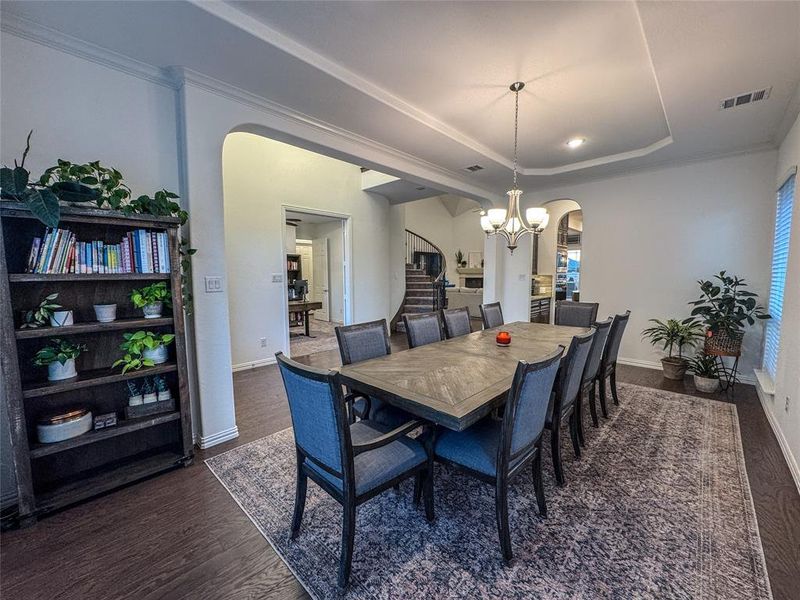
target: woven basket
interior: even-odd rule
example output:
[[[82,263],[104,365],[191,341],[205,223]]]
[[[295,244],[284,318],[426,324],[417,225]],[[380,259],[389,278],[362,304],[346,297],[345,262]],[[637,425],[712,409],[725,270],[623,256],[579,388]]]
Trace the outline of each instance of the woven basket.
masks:
[[[731,336],[726,330],[721,330],[714,334],[708,331],[706,335],[704,348],[705,354],[709,355],[728,356],[739,356],[741,352],[743,333],[738,333]]]

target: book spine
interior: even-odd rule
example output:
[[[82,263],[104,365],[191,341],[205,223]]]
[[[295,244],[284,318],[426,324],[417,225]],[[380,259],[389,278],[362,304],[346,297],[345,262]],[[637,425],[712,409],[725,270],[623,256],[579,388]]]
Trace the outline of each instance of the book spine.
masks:
[[[92,246],[91,257],[92,273],[99,273],[99,268],[97,256],[97,250],[98,248],[96,239],[91,242]]]
[[[163,251],[163,255],[165,262],[165,266],[164,273],[171,273],[171,259],[169,245],[169,237],[166,232],[162,232],[161,235]]]
[[[40,246],[42,239],[37,237],[33,239],[26,269],[26,272],[32,272],[37,259]]]
[[[68,258],[72,240],[72,232],[65,232],[65,236],[64,234],[62,249],[58,262],[56,266],[56,273],[65,273]]]
[[[61,237],[61,229],[55,229],[51,241],[51,246],[43,272],[47,274],[52,273],[52,266],[58,253],[60,239]]]
[[[147,273],[153,273],[153,265],[152,246],[150,242],[150,236],[148,231],[142,231],[142,237],[143,249],[146,257]]]
[[[153,273],[160,273],[160,263],[158,253],[157,236],[157,232],[150,231],[148,236],[151,249],[151,255],[153,258]]]

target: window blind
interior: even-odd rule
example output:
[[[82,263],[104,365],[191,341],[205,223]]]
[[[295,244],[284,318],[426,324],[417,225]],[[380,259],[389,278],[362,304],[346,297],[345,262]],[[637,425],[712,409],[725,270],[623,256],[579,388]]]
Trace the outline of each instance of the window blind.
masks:
[[[767,321],[766,329],[763,366],[764,370],[775,380],[777,367],[786,276],[788,265],[789,250],[796,175],[791,175],[777,192],[777,203],[773,251],[771,281],[768,308],[771,319]]]

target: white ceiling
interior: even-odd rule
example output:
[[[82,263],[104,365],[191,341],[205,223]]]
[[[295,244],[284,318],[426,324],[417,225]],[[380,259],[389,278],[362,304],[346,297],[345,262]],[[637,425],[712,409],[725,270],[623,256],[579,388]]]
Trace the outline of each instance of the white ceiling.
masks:
[[[499,198],[509,183],[512,152],[513,97],[506,87],[517,79],[527,83],[520,99],[520,140],[521,188],[530,190],[614,174],[656,164],[700,158],[776,146],[797,114],[800,77],[800,2],[230,2],[2,2],[2,14],[24,18],[157,67],[184,66],[428,162]],[[717,109],[721,98],[772,85],[770,99],[727,111]],[[563,143],[572,136],[586,137],[587,144],[571,151]],[[482,164],[483,170],[469,175],[463,167]]]
[[[339,222],[342,220],[339,218],[313,213],[299,212],[286,210],[286,217],[287,221],[291,219],[298,219],[301,221],[297,224],[312,224],[334,222]]]

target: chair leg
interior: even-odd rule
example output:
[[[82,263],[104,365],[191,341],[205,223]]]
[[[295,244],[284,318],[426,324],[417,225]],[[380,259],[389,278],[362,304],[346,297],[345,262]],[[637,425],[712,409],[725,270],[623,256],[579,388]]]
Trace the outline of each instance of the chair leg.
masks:
[[[290,535],[291,539],[295,539],[298,535],[302,520],[306,498],[307,484],[307,475],[303,472],[302,467],[304,459],[298,451],[297,456],[296,495]]]
[[[570,435],[573,447],[574,453],[577,459],[581,457],[581,451],[579,439],[578,428],[577,414],[574,409],[572,414],[569,418],[569,425]]]
[[[415,506],[419,505],[422,497],[423,487],[423,476],[421,473],[417,473],[414,478],[413,502]]]
[[[616,379],[616,375],[615,371],[610,374],[610,384],[613,401],[615,405],[619,405],[619,401],[617,392]]]
[[[599,397],[602,415],[604,418],[608,418],[607,406],[606,401],[606,390],[605,377],[601,376],[598,381],[599,387]]]
[[[513,558],[510,535],[508,517],[507,488],[507,481],[498,479],[496,483],[496,516],[502,555],[505,562],[509,563]]]
[[[564,486],[564,478],[561,459],[560,426],[560,421],[556,421],[554,428],[551,432],[551,451],[555,475],[558,486]]]
[[[429,523],[433,523],[435,519],[434,506],[434,476],[433,465],[430,463],[427,469],[422,476],[422,485],[424,493],[424,501],[426,518]]]
[[[590,410],[593,426],[595,428],[599,426],[598,418],[596,406],[596,398],[595,394],[596,382],[593,382],[589,391],[589,404]]]
[[[343,512],[343,520],[341,550],[338,578],[338,586],[342,589],[346,588],[349,582],[354,543],[356,512],[355,503],[353,499],[346,500]]]
[[[545,496],[544,495],[542,470],[541,459],[541,447],[538,447],[533,463],[533,477],[536,496],[539,512],[541,517],[546,517],[547,512]]]
[[[583,424],[584,416],[584,393],[582,388],[578,395],[575,409],[577,416],[577,436],[581,447],[585,447],[585,441]]]

